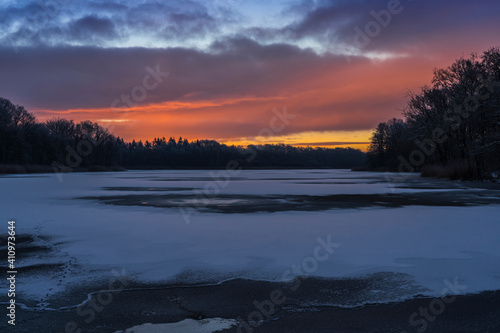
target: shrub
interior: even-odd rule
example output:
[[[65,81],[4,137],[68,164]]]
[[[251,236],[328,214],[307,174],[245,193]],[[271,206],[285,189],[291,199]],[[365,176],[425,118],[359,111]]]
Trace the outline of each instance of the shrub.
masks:
[[[460,160],[451,162],[446,165],[432,164],[434,165],[427,165],[422,168],[421,175],[422,177],[426,177],[445,178],[453,180],[464,180],[473,178],[473,173],[469,166],[468,162],[465,160]]]
[[[0,167],[0,174],[19,174],[26,173],[26,169],[24,166],[12,164],[1,164]]]

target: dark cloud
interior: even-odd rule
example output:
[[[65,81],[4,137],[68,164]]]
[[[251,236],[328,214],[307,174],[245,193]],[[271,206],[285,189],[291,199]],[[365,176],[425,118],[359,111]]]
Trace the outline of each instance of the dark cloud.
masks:
[[[418,52],[422,53],[441,52],[449,47],[446,41],[451,36],[478,36],[479,44],[497,37],[496,33],[500,28],[498,17],[500,2],[493,0],[474,2],[466,0],[443,1],[423,0],[416,1],[400,0],[400,13],[391,15],[390,22],[379,24],[378,28],[370,22],[377,22],[372,13],[386,13],[388,5],[398,0],[360,0],[356,1],[334,0],[308,0],[293,2],[293,6],[283,9],[282,17],[296,17],[294,22],[279,27],[279,22],[272,27],[264,26],[244,27],[238,24],[244,21],[244,15],[238,12],[237,1],[172,0],[161,2],[148,0],[139,2],[111,0],[83,2],[64,1],[65,5],[57,5],[61,0],[46,2],[31,2],[3,8],[0,18],[0,26],[4,34],[0,39],[0,45],[28,46],[33,45],[45,45],[50,46],[73,45],[116,47],[120,45],[133,46],[164,47],[174,45],[197,45],[202,40],[214,40],[227,38],[233,35],[249,37],[261,43],[286,43],[294,45],[310,45],[312,41],[317,45],[316,50],[329,51],[340,53],[360,48],[362,52],[397,53]],[[364,31],[372,29],[369,38],[360,36],[357,29]],[[454,52],[461,51],[456,40]],[[140,40],[149,42],[140,44]],[[266,15],[264,7],[262,15]]]
[[[213,32],[218,31],[218,22],[206,13],[184,13],[180,14],[173,14],[169,15],[168,22],[161,30],[157,36],[164,39],[175,40],[193,36],[202,37]]]
[[[108,119],[118,115],[110,110],[112,103],[133,92],[136,87],[144,86],[144,78],[153,68],[170,75],[138,103],[139,107],[128,119],[143,119],[159,133],[162,128],[175,128],[185,134],[198,130],[208,135],[255,135],[264,127],[269,126],[269,121],[273,116],[271,109],[286,106],[296,114],[296,119],[279,134],[284,134],[315,130],[323,131],[368,129],[376,125],[378,121],[397,115],[396,107],[404,103],[404,94],[396,78],[414,77],[412,70],[420,67],[411,59],[374,68],[368,59],[356,58],[348,67],[344,56],[318,55],[312,51],[285,44],[263,45],[252,40],[241,37],[219,41],[213,45],[210,52],[183,48],[156,49],[136,48],[121,49],[115,48],[80,47],[24,48],[17,54],[0,49],[0,90],[4,96],[30,109],[51,110],[50,116]],[[389,69],[397,73],[392,80],[380,82],[375,90],[371,87],[373,80],[387,74]],[[180,104],[181,106],[149,108],[162,103]],[[84,109],[68,115],[65,110]],[[406,82],[408,88],[416,87],[414,83]],[[122,101],[117,106],[126,106]]]
[[[71,23],[68,28],[68,33],[70,40],[79,41],[91,41],[95,42],[101,40],[109,40],[117,38],[118,34],[114,25],[112,21],[106,18],[101,18],[94,16],[86,16]]]
[[[121,12],[123,13],[129,10],[129,6],[125,5],[127,4],[112,2],[113,1],[100,2],[92,1],[88,4],[89,10],[90,8],[92,12],[96,11],[102,13],[104,11],[108,13],[116,13]]]
[[[128,28],[140,33],[143,32],[152,33],[156,38],[173,40],[189,38],[196,38],[204,35],[209,32],[215,32],[218,28],[218,24],[224,23],[218,21],[208,13],[208,9],[203,4],[188,0],[183,1],[149,2],[133,6],[128,10],[124,18],[123,25]]]
[[[319,69],[324,62],[337,62],[342,65],[346,59],[340,58],[327,60],[309,51],[305,51],[289,45],[262,45],[247,39],[235,39],[217,43],[218,53],[212,53],[180,48],[166,49],[148,49],[140,48],[118,49],[105,49],[84,47],[28,48],[17,54],[7,49],[2,50],[0,56],[0,71],[2,75],[0,82],[0,91],[9,96],[23,94],[23,103],[40,108],[58,109],[107,107],[115,97],[128,92],[135,86],[142,83],[143,78],[147,73],[144,68],[159,66],[162,70],[170,72],[169,83],[148,94],[148,99],[143,103],[153,103],[176,99],[195,94],[196,98],[217,98],[249,94],[265,96],[273,94],[280,90],[283,82],[307,72],[313,73]]]
[[[419,51],[423,53],[438,52],[450,47],[448,38],[462,34],[466,36],[476,35],[483,40],[493,40],[500,29],[500,21],[497,16],[500,11],[500,2],[492,0],[473,2],[465,0],[443,1],[424,0],[416,1],[405,0],[335,1],[304,1],[291,7],[288,11],[304,13],[300,18],[285,27],[269,29],[257,27],[245,30],[248,34],[259,40],[287,40],[297,42],[304,40],[315,40],[327,50],[345,51],[350,48],[360,49],[364,51],[393,52],[412,52]],[[395,10],[390,16],[386,15],[391,4]]]
[[[221,12],[210,10],[203,1],[183,0],[174,0],[162,2],[152,1],[137,2],[105,1],[77,2],[57,0],[46,2],[34,2],[1,8],[0,26],[5,35],[0,38],[0,45],[28,46],[33,45],[61,46],[59,45],[116,46],[120,42],[130,40],[173,41],[180,42],[202,38],[211,33],[216,33],[222,25],[235,21],[236,14],[228,8],[220,8],[225,15],[217,15]]]

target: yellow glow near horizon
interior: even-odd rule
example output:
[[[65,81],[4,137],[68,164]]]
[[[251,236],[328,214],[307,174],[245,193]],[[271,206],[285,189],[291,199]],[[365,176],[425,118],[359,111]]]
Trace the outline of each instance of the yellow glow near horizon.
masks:
[[[289,135],[266,137],[254,137],[230,139],[217,139],[222,143],[229,145],[240,145],[245,146],[253,144],[257,145],[264,144],[274,144],[281,143],[294,146],[303,146],[333,148],[345,148],[349,147],[362,150],[363,151],[367,151],[373,130],[361,130],[357,131],[336,131],[318,132],[314,131],[298,133]]]

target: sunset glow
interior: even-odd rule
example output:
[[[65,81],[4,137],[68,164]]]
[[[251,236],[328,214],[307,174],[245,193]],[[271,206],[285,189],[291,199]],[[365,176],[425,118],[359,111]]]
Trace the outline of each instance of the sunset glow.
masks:
[[[4,23],[0,69],[4,79],[0,83],[1,92],[34,113],[40,121],[61,117],[77,121],[91,120],[109,128],[112,133],[127,140],[151,140],[156,137],[181,137],[191,139],[214,139],[229,144],[283,143],[300,146],[341,147],[351,146],[365,150],[373,129],[382,120],[400,116],[408,92],[417,90],[431,81],[433,69],[450,63],[459,55],[468,55],[495,45],[500,26],[492,8],[465,1],[451,2],[397,2],[283,1],[257,1],[173,2],[168,4],[146,1],[126,5],[118,1],[99,1],[100,5],[76,4],[54,9],[49,20],[40,23],[36,37],[30,37],[20,29],[22,5],[3,5],[3,10],[11,14]],[[268,132],[275,110],[285,109],[294,117],[277,131]],[[365,33],[377,18],[374,13],[386,13],[391,3],[395,7],[389,19],[373,33]],[[51,29],[58,24],[64,24],[62,30]],[[497,2],[487,1],[491,7],[499,7]],[[479,24],[472,16],[481,17]],[[263,130],[265,138],[259,137]]]

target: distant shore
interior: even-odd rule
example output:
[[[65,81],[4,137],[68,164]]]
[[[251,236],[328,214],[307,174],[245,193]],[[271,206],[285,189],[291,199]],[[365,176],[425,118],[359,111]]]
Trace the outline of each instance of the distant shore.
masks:
[[[118,166],[94,166],[82,167],[63,169],[63,170],[47,165],[31,165],[9,164],[0,164],[0,175],[19,174],[31,174],[46,173],[69,172],[98,172],[111,171],[115,172],[120,171],[126,171],[126,169],[122,167]]]
[[[159,166],[130,167],[114,166],[101,166],[97,165],[93,166],[61,169],[46,165],[24,165],[10,164],[6,165],[0,164],[0,175],[19,174],[55,173],[80,172],[107,172],[130,171],[154,171],[177,170],[223,170],[226,168],[204,168],[196,167],[188,168],[190,167],[178,168],[163,168]],[[293,167],[271,166],[267,166],[265,167],[245,167],[244,170],[289,170],[302,169],[306,170],[315,169],[331,169],[336,170],[342,168],[318,167]]]

